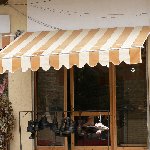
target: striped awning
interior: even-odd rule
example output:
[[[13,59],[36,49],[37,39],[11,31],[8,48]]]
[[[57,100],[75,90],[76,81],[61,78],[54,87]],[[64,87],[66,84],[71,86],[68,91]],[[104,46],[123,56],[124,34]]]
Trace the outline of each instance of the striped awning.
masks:
[[[110,28],[102,29],[80,30],[62,30],[54,31],[32,32],[27,32],[23,34],[12,42],[5,48],[0,52],[0,72],[2,73],[6,71],[14,72],[19,69],[22,69],[23,72],[27,71],[30,68],[34,71],[38,70],[41,66],[44,70],[48,70],[51,67],[58,69],[64,65],[67,69],[75,65],[81,68],[86,64],[93,66],[97,65],[99,63],[104,66],[108,66],[110,61],[111,62],[116,65],[120,64],[123,61],[128,64],[136,64],[141,62],[141,49],[144,43],[150,32],[150,27],[126,27],[124,28]]]
[[[2,49],[8,45],[10,44],[10,41],[11,43],[14,39],[14,36],[10,36],[10,32],[9,34],[7,33],[8,34],[5,33],[1,34],[0,32],[0,49]]]

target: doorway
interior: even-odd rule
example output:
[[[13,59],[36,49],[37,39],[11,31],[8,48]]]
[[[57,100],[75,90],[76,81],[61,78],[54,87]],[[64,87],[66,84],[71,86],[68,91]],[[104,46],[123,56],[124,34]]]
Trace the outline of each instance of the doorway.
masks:
[[[98,64],[94,67],[90,67],[86,65],[82,68],[78,68],[75,66],[68,70],[63,67],[57,71],[52,68],[46,72],[40,69],[36,74],[36,81],[35,79],[36,87],[35,92],[36,94],[35,107],[37,111],[46,112],[47,119],[50,123],[56,118],[60,127],[62,117],[69,117],[75,124],[75,132],[68,137],[62,136],[56,136],[54,132],[49,129],[39,132],[37,138],[37,150],[95,150],[99,149],[106,150],[110,149],[113,150],[144,150],[146,147],[147,138],[146,115],[146,109],[147,107],[145,102],[147,94],[146,85],[146,54],[144,49],[142,52],[142,64],[128,65],[123,63],[118,66],[114,66],[111,62],[109,68]],[[93,125],[99,122],[109,128],[109,132],[107,131],[103,132],[99,135],[84,133],[84,130],[78,130],[80,126],[83,126],[89,124]],[[138,131],[141,126],[142,132]],[[137,132],[130,132],[134,129]],[[142,133],[142,136],[136,136]],[[57,114],[53,112],[57,112]]]
[[[47,120],[51,123],[56,116],[60,126],[62,118],[62,111],[69,111],[64,113],[64,115],[70,117],[73,122],[75,127],[75,131],[68,137],[55,136],[54,132],[47,129],[38,133],[37,142],[37,149],[42,150],[46,148],[51,149],[49,148],[58,149],[80,149],[87,148],[97,149],[101,147],[107,149],[111,146],[110,137],[110,130],[105,131],[101,134],[91,133],[93,131],[88,131],[84,129],[87,124],[93,126],[97,123],[101,122],[106,127],[110,128],[110,113],[109,78],[109,68],[100,66],[100,64],[95,67],[90,67],[86,64],[84,68],[79,68],[75,67],[69,70],[68,70],[63,67],[58,71],[57,71],[52,68],[49,71],[45,72],[43,70],[39,70],[36,75],[37,91],[37,103],[35,104],[38,111],[46,112]],[[79,126],[84,126],[83,130],[79,132]],[[57,110],[57,116],[52,112]]]

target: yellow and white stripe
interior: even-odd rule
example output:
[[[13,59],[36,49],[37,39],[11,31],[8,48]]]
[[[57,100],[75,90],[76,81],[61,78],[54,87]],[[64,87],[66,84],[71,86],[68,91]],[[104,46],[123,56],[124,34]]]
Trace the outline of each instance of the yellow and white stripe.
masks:
[[[30,68],[34,71],[38,70],[41,66],[44,70],[48,70],[51,66],[58,70],[63,65],[67,68],[69,68],[76,64],[78,67],[82,67],[86,64],[89,64],[90,66],[94,66],[98,63],[104,66],[109,66],[109,61],[116,65],[120,64],[123,61],[129,64],[135,64],[141,62],[141,49],[144,43],[150,32],[150,27],[125,27],[123,28],[113,28],[81,30],[63,30],[55,31],[31,32],[27,32],[22,35],[7,46],[0,52],[0,72],[2,73],[7,70],[11,72],[14,72],[19,69],[22,69],[23,72],[28,70]],[[0,46],[3,47],[4,43],[1,38],[0,42]]]

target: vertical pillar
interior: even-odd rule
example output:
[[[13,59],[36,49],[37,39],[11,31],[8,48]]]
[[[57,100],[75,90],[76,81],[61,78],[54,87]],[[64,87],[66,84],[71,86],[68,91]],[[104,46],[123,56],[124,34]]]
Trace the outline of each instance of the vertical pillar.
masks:
[[[66,118],[67,116],[67,111],[66,113],[67,109],[67,70],[64,66],[64,109],[65,113],[64,114]],[[68,139],[69,138],[65,137],[65,142],[64,140],[65,144],[64,143],[65,147],[65,148],[63,149],[68,150]]]
[[[70,102],[71,106],[71,119],[74,120],[74,69],[73,66],[70,70],[70,101],[71,103]],[[74,150],[74,133],[72,133],[71,136],[71,150]]]
[[[147,125],[148,133],[148,137],[147,144],[149,150],[150,148],[150,93],[149,95],[150,91],[150,87],[149,89],[150,82],[150,78],[149,80],[150,74],[150,37],[149,35],[147,42],[146,50],[147,54],[146,57],[148,58],[146,59],[147,61],[146,65],[147,63]]]
[[[110,95],[110,129],[111,145],[111,150],[116,150],[117,148],[117,134],[116,119],[116,73],[115,66],[111,63],[110,62],[109,71],[109,79]]]
[[[19,111],[31,111],[32,109],[32,85],[31,87],[32,75],[31,77],[32,72],[30,71],[23,73],[21,72],[23,71],[18,71],[13,74],[9,73],[9,99],[12,103],[13,111],[14,109],[15,124],[14,133],[13,131],[14,138],[11,142],[10,145],[10,149],[13,150],[20,150],[20,143],[19,124]],[[31,120],[31,114],[29,113],[25,115],[23,112],[21,115],[21,120],[20,120],[22,132],[22,150],[28,149],[26,150],[32,150],[34,145],[34,144],[33,140],[29,140],[30,133],[27,132],[26,129],[28,125],[28,121]]]

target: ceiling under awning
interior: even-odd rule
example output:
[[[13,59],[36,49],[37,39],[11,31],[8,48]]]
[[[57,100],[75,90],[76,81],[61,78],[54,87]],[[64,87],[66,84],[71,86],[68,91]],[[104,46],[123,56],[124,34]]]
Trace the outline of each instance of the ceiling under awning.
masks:
[[[78,30],[61,30],[53,31],[33,32],[29,32],[23,33],[20,37],[16,39],[12,42],[0,52],[0,72],[2,73],[6,71],[14,72],[20,69],[24,72],[31,68],[31,70],[36,71],[41,67],[45,70],[47,70],[51,67],[54,67],[56,69],[60,69],[63,65],[67,68],[69,68],[76,64],[80,68],[87,64],[90,66],[95,66],[99,63],[104,66],[109,66],[109,61],[116,65],[120,64],[123,61],[128,64],[136,64],[141,62],[141,49],[150,32],[150,27],[126,27],[124,28],[106,28],[100,29]]]

